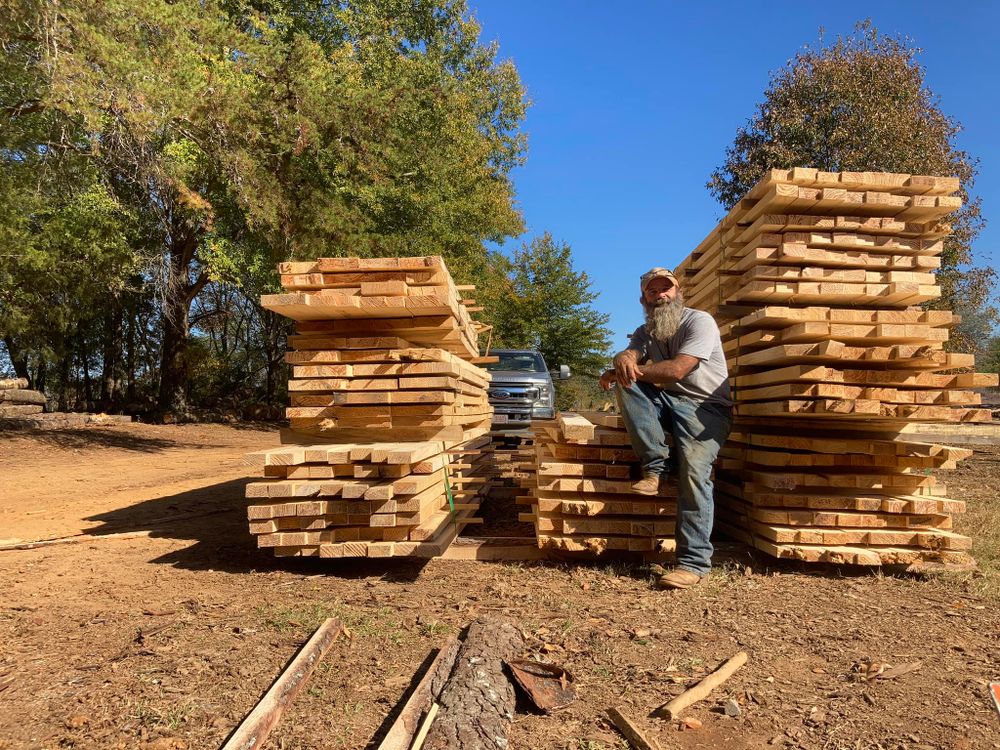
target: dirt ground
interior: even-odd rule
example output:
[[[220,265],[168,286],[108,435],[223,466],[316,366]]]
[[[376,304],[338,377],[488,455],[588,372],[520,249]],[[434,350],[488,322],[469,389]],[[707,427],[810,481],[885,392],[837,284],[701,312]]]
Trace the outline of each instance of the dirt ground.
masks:
[[[638,564],[432,562],[277,559],[255,548],[245,522],[243,453],[277,444],[277,432],[210,425],[133,426],[0,434],[0,544],[80,534],[81,542],[0,553],[0,748],[139,748],[153,750],[218,747],[324,617],[339,616],[352,635],[338,640],[270,737],[267,748],[374,748],[382,727],[431,651],[481,612],[509,618],[523,630],[534,654],[565,666],[576,678],[578,700],[550,717],[521,706],[512,729],[510,748],[627,748],[606,720],[607,707],[622,706],[665,748],[1000,749],[1000,717],[987,696],[987,681],[1000,678],[1000,616],[987,573],[919,577],[840,568],[809,568],[748,556],[722,564],[699,589],[669,595],[650,588],[650,571]],[[750,662],[707,700],[685,712],[699,728],[647,718],[648,713],[743,648]],[[998,503],[1000,449],[978,454],[949,477],[951,496],[968,500],[971,511]],[[996,540],[995,515],[970,512],[976,532]],[[897,677],[866,679],[880,667],[920,666]],[[729,697],[741,706],[737,718],[722,711]]]

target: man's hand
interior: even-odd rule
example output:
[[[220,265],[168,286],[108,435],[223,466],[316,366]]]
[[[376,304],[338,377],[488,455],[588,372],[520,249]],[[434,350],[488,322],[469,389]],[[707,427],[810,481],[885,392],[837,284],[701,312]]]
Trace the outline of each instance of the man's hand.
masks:
[[[599,379],[599,384],[602,389],[606,391],[610,390],[617,382],[617,377],[615,371],[612,369],[604,372]]]
[[[629,387],[635,383],[638,378],[643,374],[638,365],[638,354],[633,350],[627,349],[615,356],[613,362],[617,383],[623,387]]]

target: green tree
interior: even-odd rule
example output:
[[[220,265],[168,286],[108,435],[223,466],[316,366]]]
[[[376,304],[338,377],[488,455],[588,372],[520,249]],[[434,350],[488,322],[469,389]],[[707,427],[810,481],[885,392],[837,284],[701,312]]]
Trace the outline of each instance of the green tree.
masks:
[[[1000,336],[995,335],[988,338],[985,345],[976,359],[976,370],[981,372],[996,373],[1000,373]]]
[[[936,275],[943,294],[933,307],[983,315],[992,323],[998,314],[989,301],[996,274],[990,268],[973,268],[973,241],[982,229],[981,200],[972,194],[978,162],[954,144],[961,123],[941,110],[938,99],[925,84],[924,71],[916,59],[920,51],[904,38],[881,35],[869,20],[856,25],[855,34],[815,48],[806,46],[784,67],[773,73],[762,103],[747,124],[739,129],[724,164],[714,171],[706,187],[728,210],[771,168],[814,167],[826,171],[875,171],[954,176],[961,178],[964,207],[952,216],[953,233],[945,242],[941,268]],[[958,329],[952,339],[954,347],[973,352],[980,342]]]
[[[486,305],[484,322],[493,325],[492,347],[527,348],[540,350],[550,367],[568,364],[575,374],[573,380],[557,384],[558,407],[566,409],[592,389],[580,384],[593,381],[607,363],[610,341],[609,316],[598,312],[592,306],[598,295],[591,290],[592,281],[585,272],[574,270],[569,244],[556,242],[548,232],[515,250],[510,259],[499,253],[493,254],[488,275],[479,282],[478,299]]]
[[[78,122],[49,106],[42,40],[30,31],[45,9],[40,4],[3,2],[0,6],[0,52],[0,195],[0,333],[15,372],[42,390],[48,381],[63,407],[69,401],[70,370],[97,357],[90,340],[101,319],[127,295],[129,282],[138,265],[129,238],[137,229],[134,215],[116,197],[92,160],[76,146],[85,139]]]
[[[2,0],[4,44],[23,51],[27,65],[9,65],[11,85],[3,86],[0,113],[8,122],[38,113],[60,126],[38,134],[33,152],[77,153],[97,172],[97,179],[135,218],[139,230],[130,238],[139,255],[155,257],[147,272],[157,285],[161,316],[159,403],[163,410],[183,409],[187,395],[192,304],[211,282],[239,283],[247,277],[243,263],[256,252],[268,266],[281,259],[321,255],[437,253],[472,264],[486,240],[500,241],[521,231],[508,173],[523,157],[525,138],[517,131],[525,111],[524,93],[512,65],[496,61],[496,48],[478,44],[478,29],[461,0],[368,0],[343,5],[324,2],[242,2],[71,0],[55,5],[34,0]]]

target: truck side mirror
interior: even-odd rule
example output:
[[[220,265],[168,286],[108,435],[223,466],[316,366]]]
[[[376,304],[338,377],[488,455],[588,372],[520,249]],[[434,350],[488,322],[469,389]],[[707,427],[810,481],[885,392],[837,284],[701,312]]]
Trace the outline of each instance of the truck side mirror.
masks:
[[[566,365],[559,365],[557,372],[553,373],[558,380],[564,380],[570,378],[571,374],[570,366]]]

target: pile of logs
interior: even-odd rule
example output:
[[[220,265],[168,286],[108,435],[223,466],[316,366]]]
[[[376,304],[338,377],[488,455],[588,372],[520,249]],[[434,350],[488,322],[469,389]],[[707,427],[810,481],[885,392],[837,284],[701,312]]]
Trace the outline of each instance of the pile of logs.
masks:
[[[773,170],[739,203],[677,269],[688,306],[712,312],[721,327],[738,415],[717,471],[718,525],[772,555],[804,560],[872,564],[925,562],[965,563],[971,540],[952,531],[952,514],[964,510],[962,502],[945,498],[946,488],[932,475],[934,469],[951,467],[970,451],[914,441],[903,432],[910,423],[990,421],[971,388],[997,384],[997,376],[968,373],[973,356],[945,352],[952,312],[919,307],[941,296],[934,274],[950,227],[940,221],[961,205],[956,179],[880,173],[828,173],[810,169]]]
[[[40,414],[45,410],[46,398],[44,394],[36,390],[28,390],[28,381],[23,378],[13,378],[9,379],[0,379],[0,418],[21,417]]]
[[[676,484],[670,480],[657,497],[633,494],[629,487],[642,475],[620,416],[598,412],[560,413],[555,421],[536,420],[532,425],[534,436],[534,456],[525,466],[528,478],[522,479],[533,509],[521,519],[534,521],[539,548],[599,554],[605,551],[670,552],[674,550],[674,531],[676,515]]]
[[[286,293],[262,297],[262,306],[297,321],[285,360],[291,365],[289,421],[292,431],[283,435],[287,447],[250,454],[247,461],[262,468],[265,481],[248,484],[250,529],[260,544],[283,556],[434,556],[446,549],[462,524],[472,522],[480,487],[489,469],[489,427],[492,415],[486,392],[490,376],[478,366],[477,324],[469,317],[471,302],[460,295],[471,287],[456,287],[440,256],[408,258],[321,258],[311,262],[281,264],[279,270]]]

